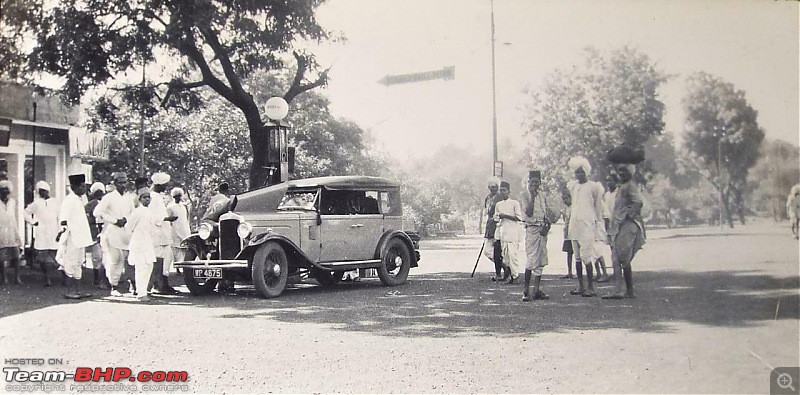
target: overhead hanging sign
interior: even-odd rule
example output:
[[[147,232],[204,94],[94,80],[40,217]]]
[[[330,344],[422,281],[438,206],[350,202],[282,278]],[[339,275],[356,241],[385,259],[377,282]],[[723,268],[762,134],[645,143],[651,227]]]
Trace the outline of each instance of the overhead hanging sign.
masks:
[[[448,66],[440,70],[436,70],[416,73],[395,75],[387,75],[378,81],[380,83],[387,86],[399,84],[418,82],[438,79],[449,80],[453,80],[455,75],[455,66]]]

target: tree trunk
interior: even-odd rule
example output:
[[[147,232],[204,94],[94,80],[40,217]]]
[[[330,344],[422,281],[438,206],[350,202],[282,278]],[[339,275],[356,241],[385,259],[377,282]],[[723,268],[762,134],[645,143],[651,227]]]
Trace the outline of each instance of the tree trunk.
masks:
[[[250,130],[250,140],[253,155],[249,175],[249,190],[257,189],[266,185],[270,175],[267,162],[268,135],[266,129],[256,111],[256,118],[246,117],[248,121],[248,125]]]
[[[734,228],[732,213],[729,200],[730,200],[730,193],[731,192],[727,191],[723,193],[723,204],[725,216],[730,228]]]

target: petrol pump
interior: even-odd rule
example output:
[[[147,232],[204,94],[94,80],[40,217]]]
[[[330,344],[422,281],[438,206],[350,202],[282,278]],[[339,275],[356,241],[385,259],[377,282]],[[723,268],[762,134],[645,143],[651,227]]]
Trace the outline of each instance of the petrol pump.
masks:
[[[294,173],[295,147],[288,145],[288,134],[291,126],[282,120],[288,113],[288,104],[283,98],[277,97],[272,97],[266,103],[265,114],[268,119],[264,124],[267,135],[267,150],[266,167],[268,174],[266,185],[273,185],[288,181],[290,173]]]

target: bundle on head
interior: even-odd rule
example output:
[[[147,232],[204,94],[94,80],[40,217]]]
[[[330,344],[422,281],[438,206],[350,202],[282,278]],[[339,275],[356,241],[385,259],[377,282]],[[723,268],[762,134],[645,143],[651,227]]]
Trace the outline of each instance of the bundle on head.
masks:
[[[633,147],[626,145],[620,145],[608,151],[607,156],[608,161],[614,164],[637,164],[645,160],[645,155],[644,150],[638,149],[634,149]]]

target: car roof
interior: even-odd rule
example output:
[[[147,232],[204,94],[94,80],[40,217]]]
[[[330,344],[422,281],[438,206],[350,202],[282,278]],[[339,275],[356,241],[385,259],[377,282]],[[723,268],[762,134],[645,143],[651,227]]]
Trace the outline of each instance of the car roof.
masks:
[[[381,189],[398,188],[401,183],[380,177],[364,176],[328,176],[326,177],[321,177],[291,180],[287,182],[288,187],[293,188],[320,187],[319,186],[329,189]]]

